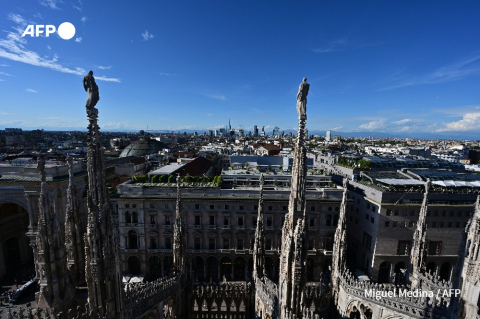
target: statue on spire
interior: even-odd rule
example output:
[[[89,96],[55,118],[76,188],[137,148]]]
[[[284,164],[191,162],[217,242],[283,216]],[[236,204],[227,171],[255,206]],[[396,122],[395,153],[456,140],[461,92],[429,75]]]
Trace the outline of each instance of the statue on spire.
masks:
[[[302,120],[306,120],[307,118],[306,113],[307,97],[310,85],[306,82],[307,78],[303,78],[303,82],[300,84],[298,93],[297,94],[297,111],[300,119]]]
[[[87,100],[86,103],[86,108],[89,109],[93,109],[99,100],[99,92],[98,87],[93,76],[93,71],[90,70],[88,74],[84,76],[83,81],[83,85],[85,90],[88,94]]]

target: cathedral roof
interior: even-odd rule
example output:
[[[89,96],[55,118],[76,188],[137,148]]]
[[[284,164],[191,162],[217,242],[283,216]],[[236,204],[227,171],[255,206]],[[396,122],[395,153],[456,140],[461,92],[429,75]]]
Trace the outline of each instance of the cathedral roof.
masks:
[[[164,149],[169,147],[167,145],[154,139],[149,138],[149,136],[145,136],[140,140],[134,142],[130,144],[121,152],[120,157],[135,156],[141,157],[147,155],[152,154],[156,154]]]

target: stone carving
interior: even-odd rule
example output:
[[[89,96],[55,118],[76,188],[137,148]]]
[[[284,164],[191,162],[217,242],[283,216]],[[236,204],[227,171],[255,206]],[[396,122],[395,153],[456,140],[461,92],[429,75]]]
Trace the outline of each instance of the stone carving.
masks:
[[[297,94],[297,112],[299,116],[300,119],[305,120],[307,119],[306,110],[307,101],[307,97],[309,90],[310,85],[306,82],[307,78],[304,78],[302,83],[300,84],[298,93]]]
[[[85,90],[88,94],[88,95],[86,103],[86,108],[89,109],[93,109],[96,105],[100,98],[99,97],[99,92],[98,87],[93,76],[93,71],[90,70],[88,74],[84,76],[83,81],[83,85]]]

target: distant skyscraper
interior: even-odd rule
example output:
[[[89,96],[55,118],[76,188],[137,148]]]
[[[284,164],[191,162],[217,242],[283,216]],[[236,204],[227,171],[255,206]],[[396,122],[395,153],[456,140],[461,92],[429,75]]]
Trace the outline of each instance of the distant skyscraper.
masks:
[[[254,125],[253,132],[253,136],[257,137],[258,135],[258,129],[257,125]]]
[[[279,127],[275,126],[273,130],[273,136],[275,137],[279,135]]]
[[[332,141],[331,140],[331,130],[327,130],[326,132],[326,136],[325,140],[328,142]]]
[[[265,135],[264,126],[262,127],[261,136],[264,137]]]

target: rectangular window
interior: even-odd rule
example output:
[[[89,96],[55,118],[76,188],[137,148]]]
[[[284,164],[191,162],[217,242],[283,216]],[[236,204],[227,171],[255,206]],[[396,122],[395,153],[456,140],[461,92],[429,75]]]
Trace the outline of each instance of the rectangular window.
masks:
[[[397,221],[393,221],[392,226],[393,227],[397,227],[398,226],[398,222]]]
[[[374,223],[375,222],[375,218],[373,217],[370,218],[371,223]]]
[[[201,248],[201,239],[199,238],[195,238],[194,241],[194,249],[196,250],[200,250]]]
[[[390,223],[390,221],[385,221],[385,227],[389,227]]]
[[[209,225],[214,226],[215,224],[215,216],[211,215],[210,217],[209,215]]]
[[[197,226],[201,225],[201,217],[200,215],[196,215],[195,218],[195,225]]]
[[[463,213],[462,211],[458,211],[457,214],[458,217],[462,217]]]
[[[229,205],[225,205],[225,210],[229,210]]]
[[[391,210],[387,209],[386,212],[386,216],[391,216],[392,212]]]
[[[367,209],[370,209],[370,205],[371,207],[370,203],[367,203]]]
[[[153,215],[150,215],[150,223],[151,225],[155,225],[155,217],[157,216]]]
[[[268,218],[267,216],[267,225],[265,226],[269,227],[272,227],[273,225],[273,217],[269,216]]]
[[[257,217],[252,217],[252,226],[255,226],[256,228],[257,222],[258,222]]]
[[[240,217],[238,217],[237,220],[238,226],[244,226],[244,217],[242,216]]]
[[[268,206],[268,211],[272,211],[273,209],[273,207],[272,206]]]
[[[239,208],[239,210],[244,210],[244,205],[240,205]]]
[[[265,249],[267,250],[271,250],[272,248],[272,239],[270,238],[266,238],[265,245]]]
[[[210,205],[210,209],[213,210],[214,209],[214,205]]]
[[[150,241],[150,248],[153,249],[157,249],[157,238],[152,238],[151,236]]]
[[[447,226],[448,228],[452,228],[453,226],[453,222],[448,222]]]
[[[287,211],[287,206],[283,206],[282,209],[285,211]]]
[[[215,238],[209,238],[209,249],[212,250],[216,249],[216,242]]]
[[[237,249],[239,250],[243,250],[244,248],[244,240],[240,238],[238,239],[237,240]]]
[[[197,211],[200,207],[200,205],[199,204],[195,204],[195,208]]]
[[[394,216],[398,216],[399,214],[399,210],[394,210]]]
[[[172,238],[170,237],[166,237],[165,239],[166,241],[165,248],[168,249],[172,249]]]
[[[411,246],[411,242],[409,241],[400,241],[398,242],[397,251],[397,255],[409,255],[410,253]]]
[[[315,227],[315,218],[310,218],[309,222],[309,226],[311,227]]]
[[[371,248],[372,237],[369,234],[365,232],[364,231],[363,242],[364,247],[370,250]]]
[[[414,222],[412,221],[409,222],[409,227],[414,227]]]
[[[439,214],[438,210],[434,211],[434,216],[438,216]]]
[[[165,225],[171,225],[171,217],[168,215],[166,215],[165,218]]]
[[[309,241],[308,250],[314,250],[314,239],[310,239]]]
[[[441,253],[442,242],[440,241],[430,241],[428,247],[428,254],[431,255],[440,255]]]
[[[315,211],[315,206],[311,206],[311,210],[312,212]]]
[[[254,210],[257,211],[258,209],[258,205],[254,205]]]
[[[223,249],[230,249],[230,239],[226,238],[224,238],[223,241]]]
[[[411,210],[410,212],[410,216],[415,216],[415,210]]]
[[[369,215],[367,213],[365,216],[365,219],[369,220],[367,219],[369,219]]]
[[[226,226],[230,225],[229,222],[229,216],[224,216],[224,225]]]

